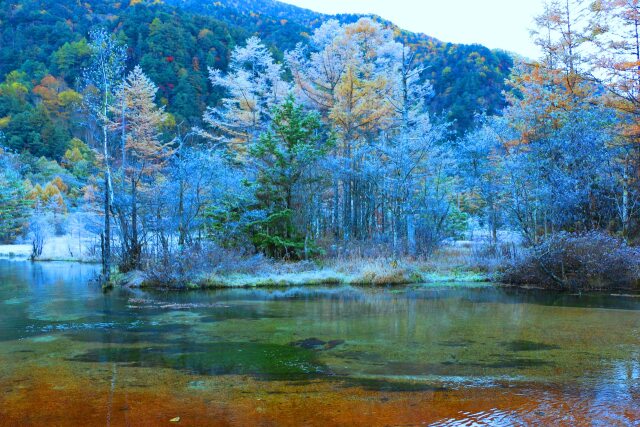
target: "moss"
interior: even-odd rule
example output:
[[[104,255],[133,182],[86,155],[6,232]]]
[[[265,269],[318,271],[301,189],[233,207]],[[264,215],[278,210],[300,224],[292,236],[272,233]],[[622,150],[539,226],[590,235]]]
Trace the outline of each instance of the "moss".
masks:
[[[543,343],[524,340],[514,340],[516,341],[503,342],[502,345],[507,349],[513,352],[541,351],[554,350],[562,349],[560,346]]]
[[[71,359],[80,362],[102,363],[106,361],[133,367],[167,367],[178,370],[204,375],[247,375],[268,380],[295,380],[316,378],[330,374],[327,368],[319,359],[315,351],[294,346],[251,342],[220,342],[208,344],[194,344],[189,346],[189,351],[185,352],[183,346],[138,347],[120,346],[107,347],[92,349]]]

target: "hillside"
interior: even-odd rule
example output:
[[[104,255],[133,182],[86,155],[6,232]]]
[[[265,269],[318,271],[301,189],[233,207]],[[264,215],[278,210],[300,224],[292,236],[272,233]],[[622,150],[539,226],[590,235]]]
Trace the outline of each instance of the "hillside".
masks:
[[[427,35],[406,31],[380,17],[374,15],[375,19],[394,29],[398,38],[417,51],[419,60],[423,62],[428,71],[424,74],[433,84],[436,94],[431,107],[432,114],[441,115],[453,123],[453,127],[459,134],[473,127],[475,113],[484,112],[491,115],[505,107],[502,92],[506,89],[504,81],[513,66],[513,57],[506,52],[490,49],[478,44],[466,45],[443,42]],[[216,1],[190,0],[167,0],[166,2],[194,13],[208,15],[240,27],[259,36],[280,50],[292,49],[297,42],[307,38],[310,33],[328,19],[336,19],[344,24],[357,21],[362,15],[344,14],[333,16],[327,15],[273,0],[222,0]]]
[[[231,49],[256,33],[269,45],[277,58],[303,40],[329,16],[270,0],[236,1],[167,0],[163,3],[133,0],[128,4],[111,0],[91,1],[18,0],[0,2],[0,79],[5,81],[0,89],[0,126],[10,147],[54,158],[60,158],[72,136],[78,133],[68,119],[74,107],[70,104],[44,109],[42,94],[77,89],[81,70],[90,55],[85,38],[92,27],[105,26],[128,45],[129,67],[139,63],[160,89],[158,100],[185,126],[198,124],[206,105],[214,105],[220,97],[208,84],[207,67],[226,68]],[[425,35],[411,33],[395,28],[397,36],[416,49],[436,92],[431,108],[432,113],[453,122],[453,129],[460,134],[472,127],[475,114],[484,111],[492,115],[503,107],[504,80],[513,65],[510,55],[477,45],[468,46],[441,42]],[[358,17],[353,15],[336,16],[341,22],[354,22]]]

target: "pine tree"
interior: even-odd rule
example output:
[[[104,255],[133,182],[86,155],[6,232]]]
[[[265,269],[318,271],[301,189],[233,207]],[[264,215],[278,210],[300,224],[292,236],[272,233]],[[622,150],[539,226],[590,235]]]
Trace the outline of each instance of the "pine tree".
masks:
[[[320,117],[315,113],[306,113],[302,106],[296,104],[293,98],[289,96],[280,107],[274,110],[273,122],[268,132],[264,133],[250,151],[251,158],[254,162],[257,170],[257,198],[261,209],[265,210],[266,218],[256,222],[252,226],[254,235],[253,240],[256,247],[271,256],[288,259],[306,257],[312,252],[312,246],[308,238],[306,229],[301,229],[299,222],[295,216],[302,208],[296,200],[306,183],[314,178],[311,173],[314,164],[327,153],[333,141],[322,134]]]

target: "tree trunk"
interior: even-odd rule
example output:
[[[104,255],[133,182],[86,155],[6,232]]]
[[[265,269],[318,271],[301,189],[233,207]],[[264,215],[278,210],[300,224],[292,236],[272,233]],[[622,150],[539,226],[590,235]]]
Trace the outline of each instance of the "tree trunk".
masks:
[[[108,149],[108,139],[106,125],[103,125],[103,151],[105,167],[105,185],[104,208],[104,240],[102,257],[103,269],[103,279],[107,284],[110,280],[111,262],[111,220],[110,216],[111,210],[111,173],[109,164]]]
[[[139,241],[137,219],[137,190],[135,181],[133,177],[131,179],[132,203],[131,207],[132,211],[132,234],[131,251],[130,256],[132,257],[131,264],[135,269],[139,269],[141,264],[140,260],[141,256],[141,245]]]
[[[185,233],[186,235],[186,227],[184,223],[184,182],[181,177],[179,189],[179,193],[178,216],[179,220],[178,233],[179,231],[178,243],[180,247],[184,246],[186,238]]]
[[[417,254],[416,240],[415,229],[415,215],[409,212],[406,216],[407,243],[408,254],[413,257]]]

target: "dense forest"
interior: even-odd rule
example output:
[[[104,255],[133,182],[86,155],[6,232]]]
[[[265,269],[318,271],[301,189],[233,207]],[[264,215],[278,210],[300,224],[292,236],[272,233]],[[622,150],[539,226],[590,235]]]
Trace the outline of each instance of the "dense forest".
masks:
[[[261,254],[274,259],[299,260],[346,253],[364,245],[394,257],[425,257],[444,242],[461,239],[469,229],[485,230],[490,251],[501,252],[499,230],[517,234],[528,254],[509,271],[513,281],[532,280],[563,286],[573,283],[571,269],[595,277],[611,276],[614,268],[621,285],[637,280],[635,244],[639,230],[638,90],[640,86],[640,5],[635,1],[551,0],[536,21],[535,37],[544,57],[529,61],[483,47],[451,44],[403,31],[378,17],[345,15],[329,17],[272,1],[198,1],[64,2],[26,1],[0,3],[0,148],[0,240],[29,239],[36,259],[47,236],[85,231],[95,236],[107,280],[115,262],[120,272],[165,267],[182,275],[211,254]],[[606,259],[592,260],[590,249],[607,246]]]

